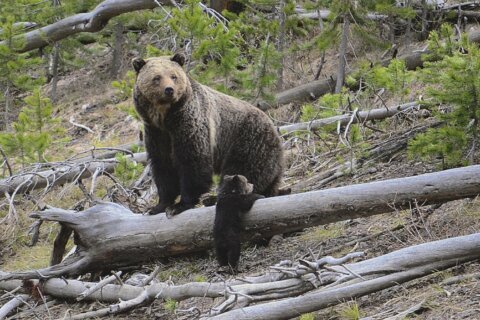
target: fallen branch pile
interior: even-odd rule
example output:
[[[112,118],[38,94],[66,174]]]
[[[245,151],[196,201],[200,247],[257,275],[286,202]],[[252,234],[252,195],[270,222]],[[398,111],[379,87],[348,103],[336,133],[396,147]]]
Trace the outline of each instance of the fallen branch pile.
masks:
[[[77,248],[76,252],[59,264],[45,269],[12,273],[1,277],[0,280],[19,278],[27,279],[81,274],[92,271],[111,270],[147,262],[154,259],[205,250],[212,246],[212,234],[214,215],[214,208],[210,207],[188,210],[179,215],[169,219],[163,214],[148,216],[134,214],[129,210],[117,204],[111,203],[102,203],[84,211],[75,213],[60,209],[49,209],[31,215],[42,220],[57,221],[64,226],[74,230]],[[306,227],[389,212],[402,208],[408,208],[469,197],[474,197],[480,193],[480,165],[409,177],[387,180],[259,200],[245,218],[245,226],[244,239],[257,239],[302,229]]]
[[[131,309],[158,299],[174,299],[178,301],[194,297],[225,297],[217,306],[204,313],[204,319],[288,319],[394,286],[462,263],[480,258],[480,233],[431,242],[401,249],[382,256],[354,263],[346,263],[355,258],[362,257],[364,253],[352,253],[338,259],[331,257],[304,259],[294,262],[286,260],[271,267],[269,272],[263,275],[216,283],[199,282],[176,285],[161,283],[146,284],[151,278],[139,286],[110,284],[117,278],[111,277],[101,282],[104,284],[54,278],[45,281],[38,287],[36,281],[31,281],[27,287],[19,280],[0,281],[0,290],[13,291],[25,298],[24,293],[34,294],[32,290],[41,290],[41,294],[63,299],[97,300],[109,303],[121,300],[121,302],[99,310],[73,316],[72,319],[83,319],[108,315]],[[14,297],[8,305],[13,306],[21,299]],[[260,302],[281,299],[286,299],[261,304]],[[197,309],[191,312],[201,312]]]

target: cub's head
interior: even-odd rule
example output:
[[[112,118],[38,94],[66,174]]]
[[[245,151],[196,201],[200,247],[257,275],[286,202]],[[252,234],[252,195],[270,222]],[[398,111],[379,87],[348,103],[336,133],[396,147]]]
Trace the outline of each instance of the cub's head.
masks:
[[[181,54],[176,54],[172,57],[166,57],[150,58],[145,60],[141,58],[136,58],[132,60],[132,64],[137,74],[136,84],[136,88],[155,108],[167,108],[172,104],[176,103],[190,91],[190,84],[187,76],[182,67],[185,61],[185,56]]]
[[[218,191],[218,195],[237,194],[248,194],[253,192],[253,184],[249,183],[248,182],[247,178],[242,175],[225,175],[222,180],[219,186]]]

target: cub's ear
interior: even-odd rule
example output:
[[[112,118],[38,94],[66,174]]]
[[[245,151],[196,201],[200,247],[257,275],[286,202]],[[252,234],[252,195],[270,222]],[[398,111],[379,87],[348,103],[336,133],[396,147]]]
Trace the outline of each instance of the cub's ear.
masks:
[[[144,59],[140,58],[137,57],[132,60],[132,65],[134,69],[137,73],[140,72],[140,71],[146,63],[146,61]]]
[[[171,59],[171,61],[177,62],[180,66],[183,66],[185,63],[186,58],[184,54],[178,53],[174,55]]]

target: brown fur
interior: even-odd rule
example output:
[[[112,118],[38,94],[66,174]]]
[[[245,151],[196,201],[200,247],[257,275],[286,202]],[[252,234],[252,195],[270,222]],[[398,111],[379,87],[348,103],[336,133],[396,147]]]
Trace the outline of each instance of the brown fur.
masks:
[[[176,55],[172,58],[162,57],[145,60],[137,59],[132,63],[137,71],[137,81],[135,87],[134,98],[136,107],[145,124],[145,139],[147,151],[152,165],[153,174],[159,193],[159,204],[152,209],[152,213],[161,212],[167,208],[170,213],[175,214],[192,207],[198,202],[199,196],[210,189],[212,173],[224,175],[241,174],[254,184],[254,192],[267,196],[277,195],[283,172],[283,153],[280,138],[268,115],[246,102],[224,94],[202,85],[187,76],[181,67],[184,61],[182,56]],[[175,92],[170,96],[165,95],[166,88],[172,88]],[[178,194],[182,196],[179,204],[173,205]]]

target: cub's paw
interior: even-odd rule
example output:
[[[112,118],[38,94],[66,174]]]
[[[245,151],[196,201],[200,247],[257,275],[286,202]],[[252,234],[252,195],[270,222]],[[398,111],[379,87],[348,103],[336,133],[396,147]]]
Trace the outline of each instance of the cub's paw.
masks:
[[[147,212],[148,215],[155,215],[159,213],[165,212],[168,205],[161,203],[160,203],[155,206],[149,209]]]
[[[292,189],[290,188],[286,188],[284,189],[279,189],[278,192],[278,196],[286,195],[290,195],[292,191]]]
[[[206,207],[210,206],[214,206],[216,204],[217,200],[217,196],[213,195],[209,195],[202,200],[202,204]]]
[[[174,216],[179,214],[184,211],[190,209],[194,207],[194,205],[185,204],[180,202],[172,206],[167,207],[165,211],[168,218],[170,218]]]

